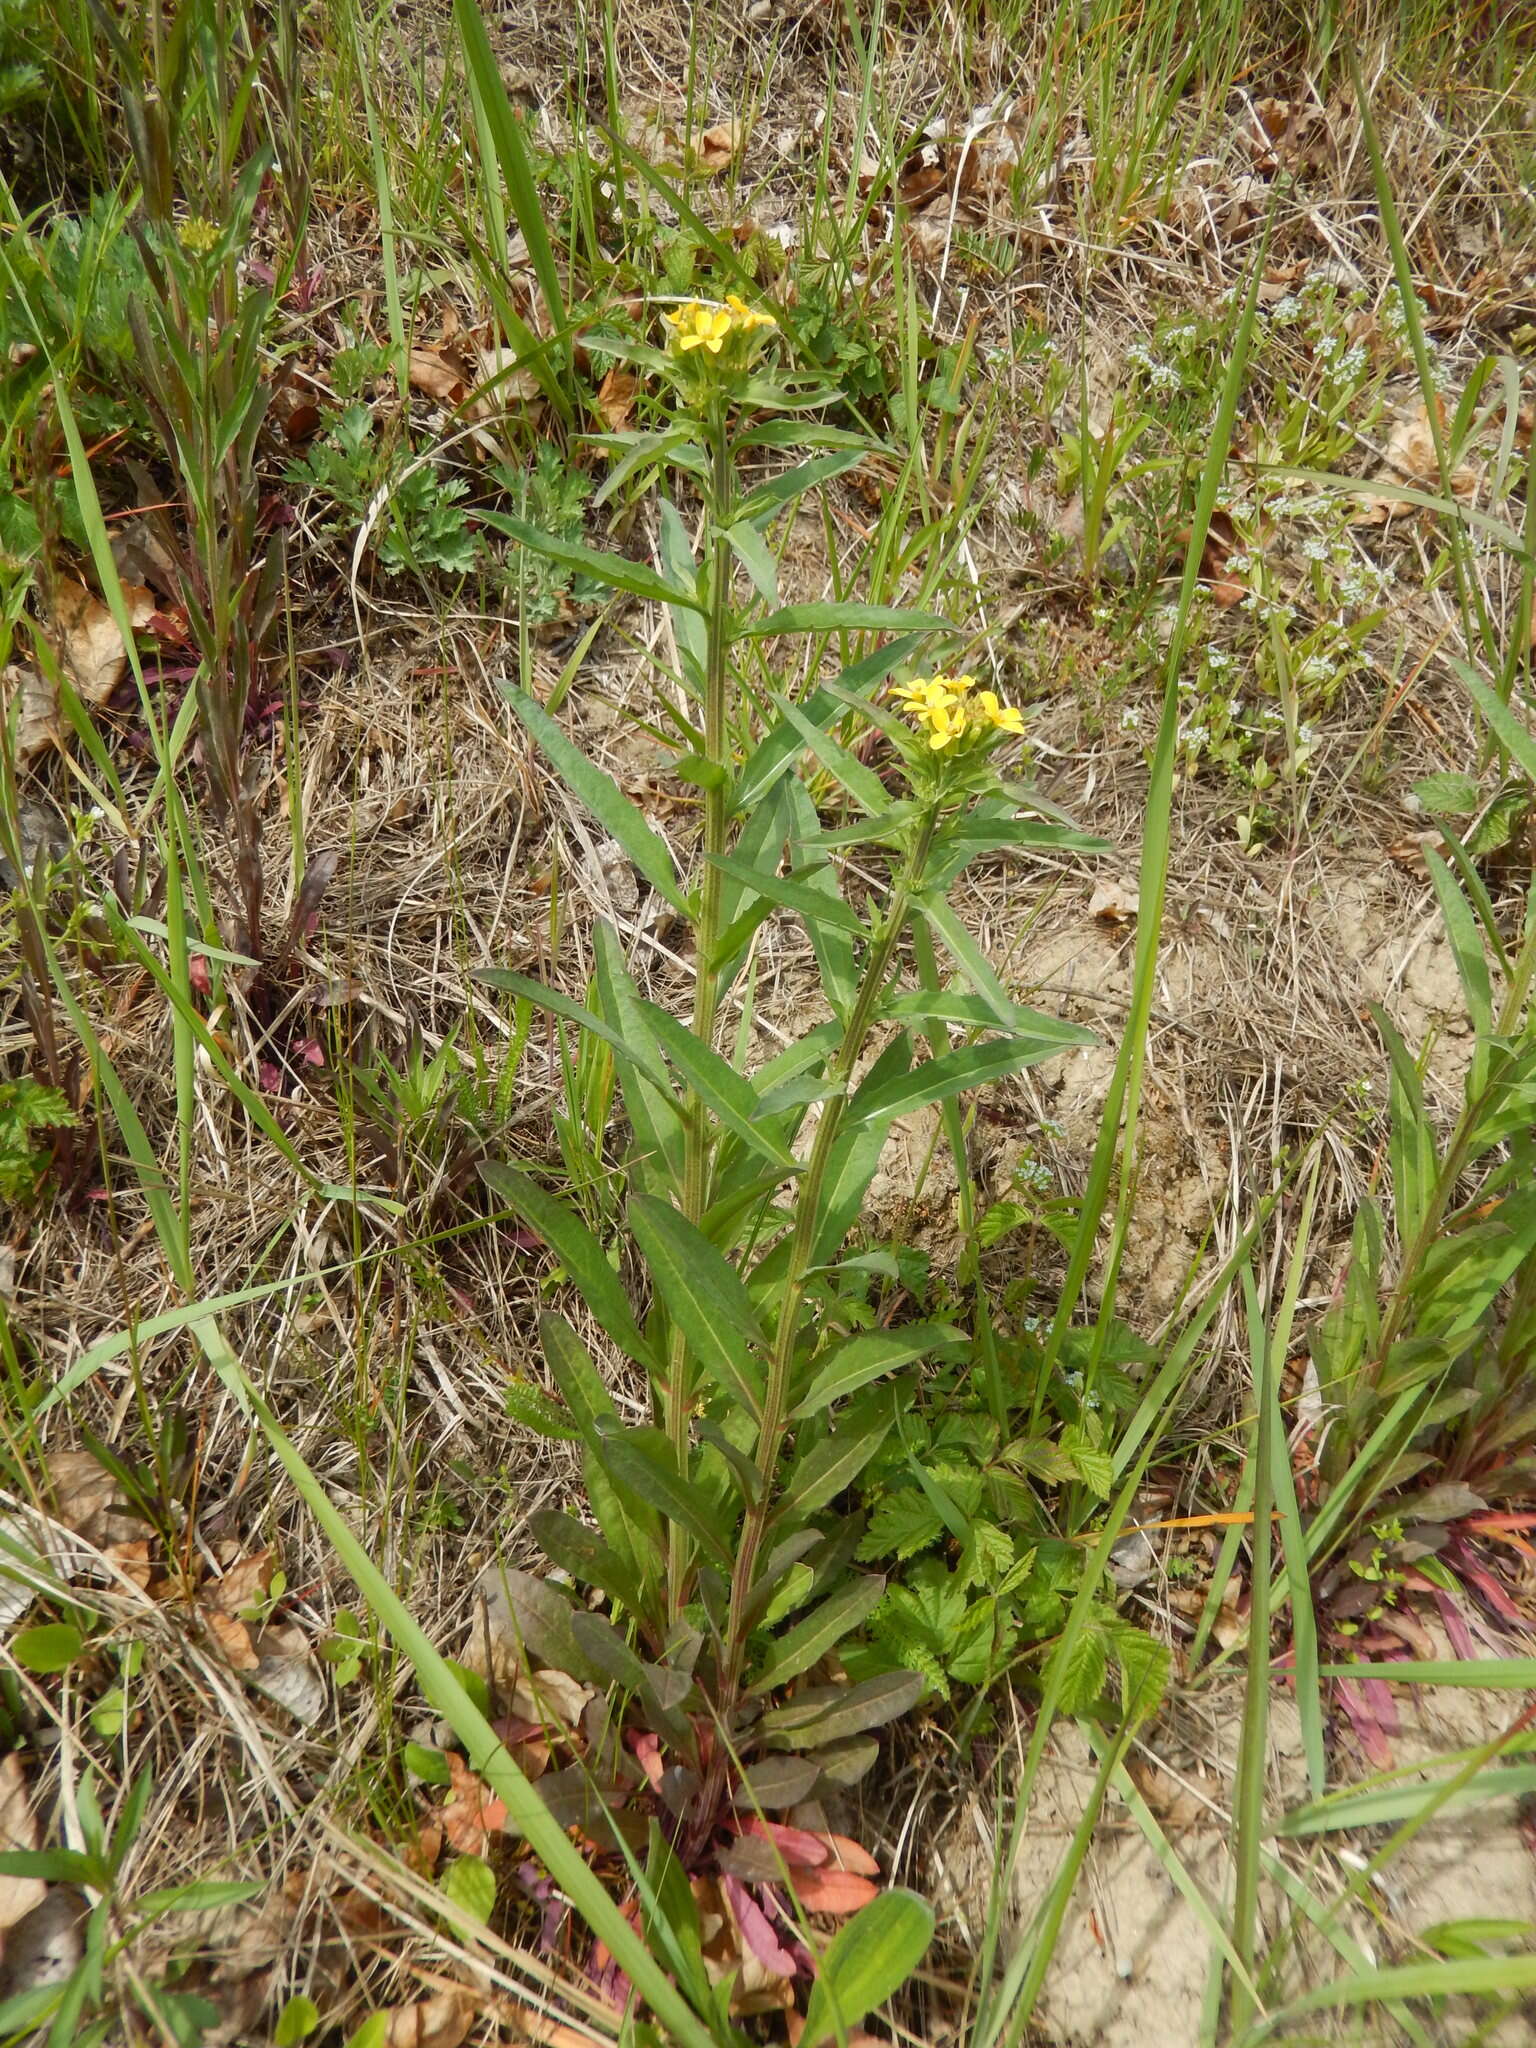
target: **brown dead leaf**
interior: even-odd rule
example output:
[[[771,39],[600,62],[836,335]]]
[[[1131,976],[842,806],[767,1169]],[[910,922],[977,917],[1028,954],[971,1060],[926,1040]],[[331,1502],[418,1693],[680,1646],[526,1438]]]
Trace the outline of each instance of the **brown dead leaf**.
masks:
[[[1212,1822],[1213,1816],[1209,1807],[1177,1776],[1145,1757],[1138,1756],[1133,1762],[1128,1761],[1128,1774],[1154,1814],[1169,1825],[1180,1828]]]
[[[514,2041],[527,2044],[529,2048],[592,2048],[591,2036],[521,2004],[505,2001],[501,2016]]]
[[[54,591],[54,624],[60,651],[76,691],[84,701],[94,705],[105,702],[127,671],[128,655],[123,637],[107,604],[80,581],[62,578]],[[126,583],[121,588],[129,620],[136,631],[157,611],[156,601],[146,586]]]
[[[1228,570],[1230,555],[1238,550],[1238,538],[1231,516],[1219,508],[1213,512],[1202,553],[1200,573],[1217,605],[1223,608],[1230,608],[1240,603],[1248,593],[1249,584]],[[1186,527],[1180,535],[1181,542],[1187,543],[1190,531]]]
[[[511,347],[488,347],[478,351],[476,359],[477,379],[475,394],[470,407],[470,415],[479,421],[499,417],[537,400],[539,393],[538,381],[531,369],[518,367],[521,352]]]
[[[1438,490],[1441,480],[1434,431],[1427,408],[1422,400],[1396,419],[1384,450],[1384,463],[1372,481],[1379,484],[1405,483],[1421,489]],[[1410,514],[1420,508],[1389,489],[1364,493],[1350,523],[1357,526],[1377,526],[1400,514]],[[1450,482],[1453,495],[1464,502],[1475,496],[1479,481],[1477,472],[1463,463],[1452,472]],[[1443,441],[1447,428],[1444,400],[1437,395],[1435,402]]]
[[[59,736],[58,709],[55,693],[50,683],[35,670],[13,662],[0,671],[0,716],[9,722],[14,716],[16,736],[15,746],[18,763],[25,765],[52,746]]]
[[[103,1555],[123,1576],[142,1591],[148,1589],[152,1578],[152,1567],[150,1559],[151,1546],[147,1538],[113,1544],[105,1548]]]
[[[254,1671],[259,1663],[246,1625],[231,1616],[206,1608],[201,1611],[204,1625],[231,1667],[239,1671]]]
[[[221,1577],[202,1588],[201,1599],[204,1607],[226,1616],[237,1616],[245,1609],[263,1600],[270,1590],[274,1566],[274,1551],[271,1546],[228,1568]]]
[[[442,403],[457,407],[465,395],[468,382],[463,367],[440,348],[415,346],[409,352],[409,386]]]
[[[811,1870],[792,1867],[789,1873],[796,1896],[805,1910],[840,1915],[854,1913],[878,1896],[878,1887],[869,1879],[851,1871],[826,1868]]]
[[[638,383],[632,372],[614,366],[607,372],[599,387],[595,400],[596,409],[611,433],[626,432],[633,422]]]
[[[450,1793],[441,1810],[440,1819],[443,1830],[451,1846],[461,1854],[480,1854],[489,1835],[501,1832],[507,1816],[504,1803],[494,1796],[457,1753],[449,1751]]]
[[[476,2015],[478,2002],[465,1990],[449,1988],[415,2004],[393,2008],[386,2038],[387,2048],[457,2048],[467,2035]]]
[[[934,141],[925,141],[912,151],[902,164],[897,176],[896,195],[901,204],[913,208],[921,207],[951,185],[951,156],[945,145]]]
[[[568,1727],[575,1727],[588,1703],[594,1696],[592,1690],[567,1674],[556,1670],[538,1670],[526,1684],[537,1706],[542,1708],[541,1719],[553,1719]]]
[[[305,1726],[313,1725],[325,1711],[328,1698],[326,1682],[303,1631],[292,1623],[263,1627],[252,1643],[258,1662],[250,1680],[251,1686],[288,1712]]]
[[[20,1756],[13,1751],[0,1762],[0,1851],[35,1851],[39,1845],[39,1833]],[[0,1876],[0,1934],[17,1924],[42,1901],[48,1887],[38,1878]]]
[[[699,167],[713,174],[718,174],[728,169],[741,150],[745,132],[741,124],[732,119],[711,126],[700,134],[696,145],[695,154]]]

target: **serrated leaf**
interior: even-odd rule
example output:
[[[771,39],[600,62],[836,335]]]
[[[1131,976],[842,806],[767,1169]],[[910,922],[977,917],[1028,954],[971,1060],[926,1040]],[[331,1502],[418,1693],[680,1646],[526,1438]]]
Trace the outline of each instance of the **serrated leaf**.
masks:
[[[1412,785],[1412,793],[1424,810],[1433,815],[1456,817],[1468,816],[1478,809],[1480,801],[1479,786],[1474,778],[1458,772],[1442,772],[1423,777]]]
[[[670,1204],[650,1195],[632,1195],[629,1207],[631,1225],[661,1299],[702,1368],[756,1420],[762,1417],[763,1373],[750,1347],[766,1350],[767,1341],[740,1276],[701,1232]]]
[[[904,1560],[937,1542],[945,1533],[944,1521],[938,1510],[919,1489],[905,1489],[887,1495],[878,1503],[857,1554],[862,1562],[889,1556]]]
[[[1052,1664],[1060,1679],[1059,1705],[1062,1712],[1070,1716],[1086,1711],[1103,1692],[1108,1668],[1108,1648],[1103,1625],[1090,1616],[1064,1637],[1053,1657]]]
[[[1089,1489],[1101,1499],[1108,1499],[1113,1489],[1115,1474],[1113,1460],[1110,1454],[1085,1442],[1076,1441],[1063,1446],[1077,1475]]]
[[[616,782],[570,741],[558,724],[529,693],[505,683],[502,694],[571,791],[618,842],[638,870],[679,915],[687,916],[688,908],[667,843],[649,825],[636,805],[620,790]],[[667,593],[669,602],[680,602],[676,593]]]
[[[749,1690],[759,1693],[772,1691],[815,1665],[861,1626],[884,1596],[885,1580],[880,1576],[860,1575],[849,1580],[814,1609],[769,1651]]]
[[[513,1380],[504,1387],[504,1405],[510,1418],[533,1433],[555,1441],[580,1441],[581,1433],[568,1412],[540,1386],[528,1380]]]
[[[491,1865],[477,1855],[459,1855],[447,1866],[438,1882],[445,1897],[466,1914],[482,1925],[488,1925],[494,1912],[497,1894],[497,1880]]]

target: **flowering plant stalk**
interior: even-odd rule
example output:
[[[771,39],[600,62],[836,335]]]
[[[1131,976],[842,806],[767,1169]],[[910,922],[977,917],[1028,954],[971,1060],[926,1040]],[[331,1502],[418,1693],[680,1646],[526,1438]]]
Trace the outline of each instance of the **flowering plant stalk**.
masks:
[[[593,1523],[545,1510],[530,1525],[552,1562],[611,1603],[607,1620],[524,1573],[506,1574],[506,1595],[534,1656],[606,1689],[616,1684],[671,1761],[665,1836],[686,1871],[740,1870],[739,1833],[788,1771],[802,1790],[850,1782],[874,1757],[867,1733],[916,1702],[925,1680],[905,1671],[837,1685],[837,1652],[881,1601],[884,1579],[853,1569],[859,1518],[829,1513],[893,1428],[904,1387],[929,1359],[963,1359],[972,1339],[953,1322],[864,1329],[843,1249],[895,1117],[940,1104],[1088,1039],[1087,1032],[1015,1005],[947,909],[947,891],[971,858],[1010,845],[1097,846],[1032,813],[1001,767],[1023,719],[971,675],[908,673],[916,649],[955,630],[932,614],[866,603],[780,604],[771,530],[802,496],[864,457],[868,442],[806,417],[830,395],[820,383],[769,374],[777,329],[767,313],[734,299],[670,310],[664,349],[615,346],[666,383],[675,400],[657,431],[602,436],[616,477],[685,478],[702,509],[697,554],[673,498],[662,491],[660,564],[654,569],[505,523],[524,543],[670,610],[678,653],[676,722],[688,739],[676,773],[702,792],[700,829],[687,866],[530,695],[509,691],[513,709],[549,761],[691,931],[695,984],[688,1025],[648,1000],[627,969],[616,932],[598,925],[591,1007],[507,969],[481,976],[594,1034],[610,1049],[629,1131],[627,1220],[643,1279],[632,1295],[574,1205],[510,1163],[483,1168],[489,1183],[555,1254],[616,1347],[651,1376],[654,1421],[624,1427],[597,1364],[563,1316],[543,1317],[544,1357],[560,1402],[525,1382],[511,1396],[522,1420],[580,1442]],[[750,1018],[755,938],[770,916],[804,924],[831,1017],[754,1067],[749,1028],[724,1052],[719,1025],[730,1000]],[[798,697],[743,685],[750,652],[795,634],[896,635]],[[848,895],[837,862],[849,850],[887,875],[870,909]],[[618,1806],[648,1789],[616,1765],[600,1796]],[[743,471],[789,455],[790,466],[747,489]],[[923,985],[904,987],[913,933]],[[959,973],[952,985],[928,970],[942,953]],[[812,776],[836,808],[829,818],[812,798]],[[781,1705],[783,1686],[825,1674]]]

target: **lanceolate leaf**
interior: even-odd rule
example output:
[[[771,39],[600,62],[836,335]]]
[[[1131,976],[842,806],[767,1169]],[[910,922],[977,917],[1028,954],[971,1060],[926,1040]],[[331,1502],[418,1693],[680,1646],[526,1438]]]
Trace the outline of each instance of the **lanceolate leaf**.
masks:
[[[751,1082],[718,1053],[702,1042],[683,1024],[657,1005],[644,1003],[644,1010],[659,1045],[683,1079],[722,1123],[752,1149],[789,1172],[799,1171],[797,1160],[763,1118],[762,1106]]]
[[[688,915],[687,906],[667,844],[646,822],[640,811],[605,772],[568,738],[559,725],[529,693],[509,685],[502,690],[510,706],[572,792],[617,841],[656,891],[682,916]]]
[[[889,1389],[872,1392],[864,1402],[856,1402],[827,1435],[806,1452],[793,1467],[777,1515],[781,1517],[809,1515],[832,1500],[850,1484],[889,1434],[894,1422]]]
[[[855,1736],[898,1718],[918,1702],[927,1686],[921,1673],[899,1671],[880,1674],[857,1685],[818,1688],[802,1694],[787,1705],[770,1709],[759,1719],[758,1734],[771,1748],[809,1749]]]
[[[879,777],[832,737],[825,729],[806,716],[786,697],[774,692],[773,701],[783,717],[791,724],[818,761],[867,814],[878,815],[891,809],[892,798]]]
[[[940,615],[902,608],[854,602],[823,601],[790,605],[749,624],[746,629],[748,637],[767,637],[784,634],[883,631],[907,633],[917,630],[953,629],[952,624]]]
[[[637,1616],[643,1612],[643,1598],[637,1582],[619,1557],[605,1544],[596,1532],[569,1515],[551,1510],[538,1510],[529,1516],[529,1530],[554,1565],[574,1578],[597,1587]]]
[[[821,1603],[769,1650],[767,1660],[753,1681],[751,1690],[761,1693],[771,1692],[806,1671],[835,1649],[867,1619],[885,1593],[884,1577],[860,1575],[853,1577]]]
[[[525,997],[540,1008],[564,1019],[599,1038],[631,1065],[639,1069],[660,1094],[671,1096],[664,1069],[655,1060],[647,1060],[643,1052],[605,1019],[544,982],[511,969],[485,968],[475,970],[475,979],[483,984]]]
[[[652,1502],[667,1517],[692,1534],[704,1548],[726,1565],[731,1564],[730,1553],[711,1502],[691,1481],[679,1474],[670,1444],[662,1432],[651,1427],[627,1430],[612,1423],[600,1426],[607,1462],[616,1480]]]
[[[835,1400],[943,1346],[963,1345],[969,1341],[964,1330],[948,1324],[911,1324],[892,1329],[863,1332],[844,1341],[816,1363],[810,1380],[791,1413],[791,1420],[812,1415]]]
[[[481,1176],[496,1193],[504,1198],[557,1256],[609,1337],[635,1362],[653,1370],[657,1363],[633,1316],[626,1293],[597,1240],[571,1208],[545,1192],[529,1176],[501,1162],[483,1162]]]
[[[1076,1026],[1043,1019],[1040,1030],[1027,1037],[1012,1036],[954,1050],[917,1066],[901,1078],[872,1089],[867,1081],[851,1099],[846,1114],[850,1122],[885,1119],[946,1100],[967,1089],[979,1087],[1075,1046],[1092,1042],[1092,1035]]]
[[[795,876],[786,877],[752,868],[730,856],[711,856],[714,865],[743,886],[777,904],[797,911],[809,925],[830,924],[855,932],[863,932],[865,928],[857,914],[838,896],[823,893],[803,879]]]
[[[476,517],[539,554],[572,571],[594,577],[607,586],[644,599],[702,612],[705,608],[696,591],[681,588],[656,572],[623,556],[562,539],[511,515],[481,510]]]
[[[713,1244],[675,1208],[655,1197],[639,1194],[632,1197],[629,1210],[633,1231],[663,1302],[701,1366],[757,1419],[762,1413],[763,1377],[751,1347],[765,1351],[767,1340],[740,1277]]]

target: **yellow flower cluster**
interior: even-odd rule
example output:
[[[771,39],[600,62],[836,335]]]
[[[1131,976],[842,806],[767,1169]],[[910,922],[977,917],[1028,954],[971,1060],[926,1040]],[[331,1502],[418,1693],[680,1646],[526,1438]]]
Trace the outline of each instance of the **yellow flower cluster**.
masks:
[[[1023,734],[1023,717],[1017,708],[1003,704],[992,689],[977,689],[974,675],[949,676],[938,674],[893,686],[890,693],[921,732],[926,732],[929,748],[938,752],[968,738],[981,738],[990,733]]]
[[[757,330],[777,326],[772,316],[750,307],[739,297],[732,293],[721,306],[708,306],[695,300],[663,316],[674,329],[673,343],[680,354],[701,348],[717,356],[733,335],[749,335]]]
[[[221,238],[221,229],[212,221],[198,216],[179,222],[176,229],[177,238],[183,248],[196,255],[206,256],[217,246]]]

